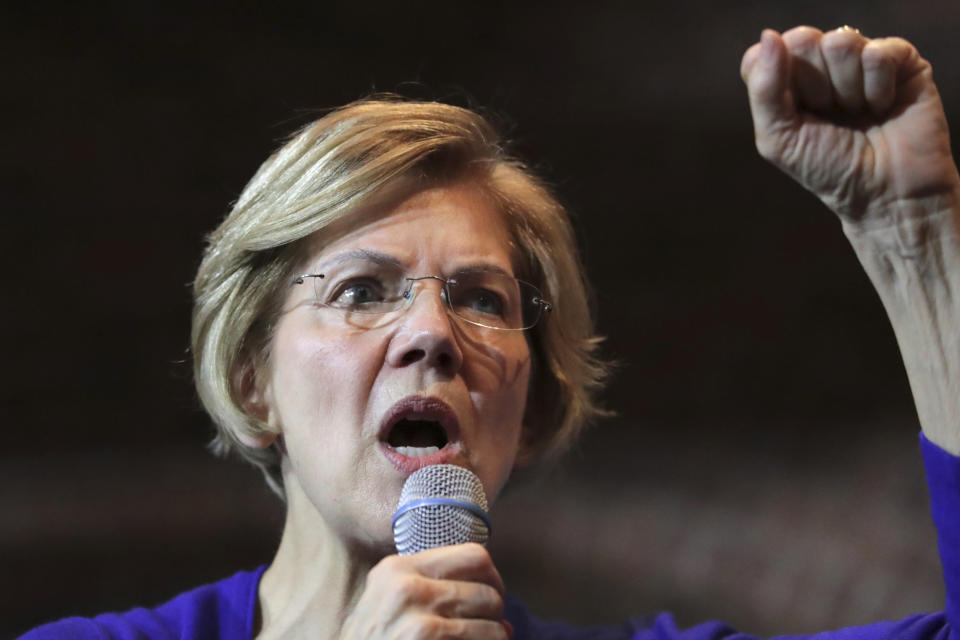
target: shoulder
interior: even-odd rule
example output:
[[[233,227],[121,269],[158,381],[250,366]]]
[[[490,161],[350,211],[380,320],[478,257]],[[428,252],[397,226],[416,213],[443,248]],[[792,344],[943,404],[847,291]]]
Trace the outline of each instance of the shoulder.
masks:
[[[109,613],[90,618],[72,617],[41,626],[26,633],[19,640],[153,640],[182,639],[199,640],[221,638],[251,638],[256,608],[257,587],[265,566],[252,571],[240,572],[221,581],[192,589],[153,609],[138,608],[122,613]]]

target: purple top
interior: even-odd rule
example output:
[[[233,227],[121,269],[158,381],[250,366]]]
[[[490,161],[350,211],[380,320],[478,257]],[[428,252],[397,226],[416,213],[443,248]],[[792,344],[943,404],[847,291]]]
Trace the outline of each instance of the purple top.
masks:
[[[258,586],[265,566],[250,572],[241,572],[219,582],[189,591],[154,609],[139,608],[120,614],[112,613],[90,618],[69,618],[39,627],[22,636],[20,640],[200,640],[252,638],[256,612]],[[936,527],[947,595],[945,612],[915,615],[897,622],[883,622],[809,636],[783,636],[782,640],[808,638],[814,640],[960,640],[960,634],[951,630],[960,628],[960,459],[938,448],[921,435],[921,444],[931,496],[931,507]],[[663,613],[649,618],[632,620],[620,627],[580,628],[557,622],[545,622],[533,617],[519,601],[507,597],[505,616],[515,628],[514,640],[749,640],[754,637],[739,633],[720,622],[709,622],[684,630],[678,629],[671,614]]]

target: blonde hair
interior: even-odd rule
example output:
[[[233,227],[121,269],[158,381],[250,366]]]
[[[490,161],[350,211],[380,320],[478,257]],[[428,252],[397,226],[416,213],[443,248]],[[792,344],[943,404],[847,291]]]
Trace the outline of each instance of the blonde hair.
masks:
[[[223,222],[210,235],[195,281],[192,336],[195,382],[200,400],[218,428],[212,447],[219,453],[234,451],[262,469],[271,487],[283,496],[280,472],[281,452],[277,446],[261,449],[242,444],[274,430],[244,408],[244,395],[268,363],[273,327],[293,272],[302,258],[306,239],[339,220],[349,218],[387,190],[409,182],[413,189],[467,178],[479,186],[502,211],[519,256],[517,276],[536,285],[553,304],[553,311],[527,332],[533,358],[522,453],[528,460],[557,454],[569,446],[588,422],[603,413],[595,399],[608,370],[597,354],[599,338],[595,335],[587,286],[567,212],[546,187],[519,162],[506,153],[497,134],[485,119],[470,110],[444,104],[377,98],[351,103],[304,127],[260,166]]]

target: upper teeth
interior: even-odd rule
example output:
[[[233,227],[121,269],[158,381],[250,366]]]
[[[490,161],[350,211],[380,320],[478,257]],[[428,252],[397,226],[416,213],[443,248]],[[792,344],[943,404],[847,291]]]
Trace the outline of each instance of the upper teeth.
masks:
[[[399,447],[396,447],[396,451],[405,456],[410,457],[421,457],[436,454],[439,450],[439,448],[435,446],[421,447],[412,447],[403,446]]]

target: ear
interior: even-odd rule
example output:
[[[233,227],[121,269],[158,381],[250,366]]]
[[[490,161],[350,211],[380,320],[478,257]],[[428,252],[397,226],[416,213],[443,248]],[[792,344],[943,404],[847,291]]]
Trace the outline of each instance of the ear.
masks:
[[[258,383],[256,373],[251,361],[248,357],[238,368],[233,380],[234,389],[244,411],[261,422],[276,427],[269,390]],[[258,449],[263,449],[272,445],[280,434],[278,428],[276,432],[261,431],[257,434],[235,433],[238,440],[247,447]]]
[[[235,434],[238,440],[245,446],[256,449],[265,449],[271,446],[277,439],[280,434],[269,432],[261,432],[255,435],[251,435],[240,433]]]

